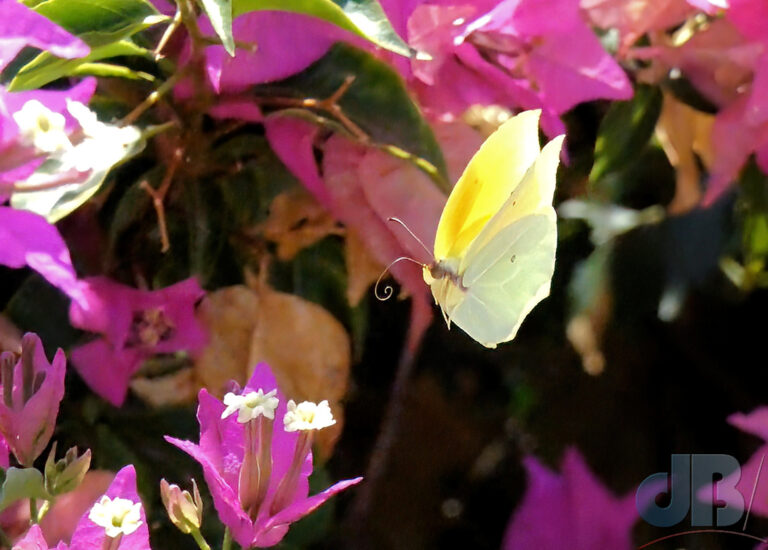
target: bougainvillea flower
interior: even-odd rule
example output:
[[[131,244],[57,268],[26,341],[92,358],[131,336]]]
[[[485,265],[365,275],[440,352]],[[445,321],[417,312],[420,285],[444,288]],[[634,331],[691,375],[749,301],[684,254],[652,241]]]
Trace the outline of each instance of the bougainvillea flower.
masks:
[[[260,363],[243,391],[227,394],[224,404],[203,389],[199,395],[198,419],[201,431],[199,444],[166,437],[168,441],[189,454],[201,464],[219,518],[231,531],[235,540],[244,548],[273,546],[284,537],[291,523],[310,513],[335,494],[362,480],[358,478],[338,482],[321,493],[309,497],[308,478],[313,469],[311,447],[313,431],[334,423],[327,405],[286,402],[268,366]]]
[[[736,490],[746,499],[750,498],[751,512],[762,517],[768,517],[768,478],[763,461],[768,457],[768,407],[763,406],[756,409],[749,413],[736,413],[729,416],[727,422],[745,432],[760,438],[766,443],[760,446],[750,458],[742,465],[740,470],[725,477],[720,483],[726,486],[731,486],[735,483]],[[713,486],[697,488],[697,496],[706,502],[711,502],[713,491]],[[718,498],[727,502],[727,498],[718,493]],[[747,502],[742,502],[738,505],[743,505]]]
[[[4,68],[18,53],[24,47],[28,45],[52,52],[56,56],[66,58],[85,57],[90,53],[90,49],[83,41],[69,33],[43,16],[38,14],[23,4],[14,0],[0,0],[0,70]]]
[[[473,104],[498,104],[518,109],[542,109],[542,125],[548,134],[562,133],[563,128],[557,117],[578,103],[596,99],[626,99],[632,96],[632,88],[624,72],[603,49],[597,38],[582,18],[577,1],[569,0],[503,0],[487,13],[479,12],[474,4],[438,5],[419,5],[408,20],[408,37],[412,46],[431,55],[432,61],[413,60],[413,74],[417,82],[415,87],[424,106],[439,116],[456,116]]]
[[[57,496],[49,511],[43,518],[39,524],[48,543],[55,544],[60,541],[69,543],[80,519],[107,490],[115,477],[115,472],[103,470],[89,470],[80,485],[74,490]],[[26,518],[28,524],[30,518]],[[29,507],[25,506],[27,512]]]
[[[137,371],[143,360],[156,354],[173,353],[182,350],[194,352],[202,348],[206,341],[205,333],[195,317],[195,304],[204,294],[196,279],[190,278],[157,291],[142,291],[113,281],[103,276],[83,280],[85,305],[73,301],[69,311],[70,321],[75,327],[100,334],[100,338],[75,348],[71,353],[72,364],[92,389],[111,403],[119,407],[124,401],[131,376]]]
[[[239,16],[233,20],[233,37],[240,43],[254,43],[253,50],[239,49],[235,57],[231,57],[222,46],[211,46],[205,49],[206,69],[211,83],[217,92],[234,92],[241,91],[251,85],[283,79],[304,69],[324,55],[334,42],[352,37],[340,29],[317,18],[300,14],[276,11],[259,10]],[[202,31],[213,34],[209,20],[203,16],[200,25]]]
[[[581,0],[580,4],[583,11],[594,25],[603,29],[614,29],[619,32],[620,54],[624,52],[645,34],[654,31],[663,31],[677,27],[700,11],[709,15],[713,15],[728,7],[728,0]]]
[[[25,466],[31,466],[34,461],[46,447],[54,430],[60,403],[64,394],[64,382],[66,363],[64,352],[59,348],[51,364],[47,359],[41,341],[37,335],[28,332],[22,339],[22,347],[21,356],[18,360],[13,352],[4,352],[0,357],[0,381],[2,385],[2,401],[0,401],[0,430],[11,451],[20,463]]]
[[[583,11],[594,25],[603,29],[614,29],[618,31],[620,44],[619,53],[622,54],[641,37],[650,31],[661,31],[672,28],[681,24],[696,11],[693,4],[699,4],[707,7],[707,11],[712,12],[714,8],[708,0],[694,0],[690,2],[683,0],[580,0],[580,4]]]
[[[29,267],[37,272],[75,301],[82,304],[86,302],[71,259],[67,246],[56,228],[39,215],[29,212],[0,206],[0,242],[4,243],[0,249],[0,264],[13,268]]]
[[[529,486],[506,531],[502,548],[510,550],[520,548],[535,548],[539,550],[559,550],[565,545],[574,550],[590,550],[598,548],[609,548],[618,550],[635,548],[631,540],[631,528],[638,518],[634,493],[620,499],[611,494],[592,473],[577,450],[573,449],[567,451],[562,463],[562,474],[551,471],[531,456],[523,461],[528,474]]]
[[[735,0],[730,2],[726,17],[738,30],[748,43],[759,48],[760,54],[755,63],[754,74],[751,85],[739,88],[740,96],[718,114],[713,131],[713,147],[716,155],[705,199],[705,204],[711,204],[738,176],[739,172],[751,154],[755,154],[758,166],[764,171],[768,171],[768,36],[768,5],[764,2],[752,0]]]
[[[144,510],[136,488],[136,474],[133,466],[126,466],[118,472],[106,492],[81,518],[69,544],[60,541],[54,548],[58,550],[150,550],[148,529]],[[25,536],[14,544],[14,549],[23,550],[47,550],[51,548],[46,541],[39,526],[34,524]]]
[[[49,90],[40,90],[17,92],[8,92],[0,87],[0,202],[9,194],[11,185],[28,177],[40,166],[49,154],[58,153],[72,147],[68,137],[81,127],[76,120],[68,111],[66,102],[71,101],[87,104],[95,91],[96,79],[88,77],[68,90],[59,91]]]

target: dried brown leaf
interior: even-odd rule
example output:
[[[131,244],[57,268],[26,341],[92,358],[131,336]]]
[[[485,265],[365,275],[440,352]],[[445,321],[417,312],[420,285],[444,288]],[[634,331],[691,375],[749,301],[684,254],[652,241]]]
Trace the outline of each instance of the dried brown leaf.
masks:
[[[253,331],[255,327],[259,300],[255,292],[246,286],[239,285],[220,289],[208,294],[198,310],[198,317],[207,329],[209,337],[208,345],[195,362],[195,375],[197,386],[204,387],[221,399],[230,380],[234,380],[241,384],[245,382],[248,371],[249,350]]]
[[[678,214],[686,212],[696,207],[701,199],[700,173],[697,155],[707,167],[711,166],[713,155],[711,145],[711,136],[714,116],[696,110],[678,100],[669,93],[665,93],[661,112],[656,128],[656,134],[670,162],[676,168],[676,190],[672,201],[668,207],[669,213]]]
[[[302,189],[295,189],[280,194],[275,198],[270,206],[269,216],[262,228],[265,238],[277,244],[277,257],[284,261],[292,259],[299,251],[319,241],[328,235],[341,233],[341,229],[333,218],[309,193]]]
[[[248,364],[251,368],[260,362],[266,362],[271,366],[279,385],[286,397],[298,401],[308,400],[316,402],[327,399],[337,421],[335,425],[318,432],[316,440],[320,456],[326,458],[331,454],[333,447],[341,432],[343,421],[341,401],[346,391],[350,367],[350,341],[345,329],[335,317],[322,307],[294,295],[275,291],[262,283],[258,289],[259,305],[256,317],[256,327],[253,333]]]

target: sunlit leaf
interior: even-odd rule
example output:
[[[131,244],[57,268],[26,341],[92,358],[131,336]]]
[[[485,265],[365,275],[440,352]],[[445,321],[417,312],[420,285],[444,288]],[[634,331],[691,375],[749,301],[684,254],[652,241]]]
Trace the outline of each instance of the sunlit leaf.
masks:
[[[609,173],[623,166],[636,157],[652,135],[661,110],[662,98],[660,90],[656,87],[638,86],[632,100],[612,103],[600,126],[595,147],[595,160],[590,176],[590,181],[594,182],[599,180]]]
[[[235,56],[235,46],[232,28],[232,0],[200,0],[201,5],[208,16],[214,30],[219,37],[225,49],[231,56]]]
[[[138,73],[122,66],[122,74],[117,70],[117,65],[110,65],[112,74],[98,74],[97,69],[105,70],[102,63],[94,68],[95,61],[120,56],[137,56],[146,57],[151,55],[150,51],[135,44],[129,40],[122,40],[93,48],[88,56],[78,59],[61,59],[48,52],[42,52],[30,62],[22,67],[7,87],[11,91],[27,90],[39,88],[61,77],[82,74],[95,74],[99,76],[117,76],[129,78],[141,78],[148,79],[149,75],[143,77]]]
[[[41,2],[28,0],[24,3],[71,33],[85,41],[92,48],[118,41],[167,18],[159,13],[149,1],[145,0],[48,0]]]
[[[19,468],[11,467],[5,473],[5,480],[0,491],[0,511],[4,510],[13,503],[19,500],[29,498],[50,498],[45,488],[42,474],[37,469],[31,468]]]

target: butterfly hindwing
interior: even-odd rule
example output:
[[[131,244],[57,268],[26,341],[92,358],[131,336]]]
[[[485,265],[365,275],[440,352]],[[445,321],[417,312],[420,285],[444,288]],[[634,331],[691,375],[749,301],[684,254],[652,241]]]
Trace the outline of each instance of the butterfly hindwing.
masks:
[[[484,247],[468,251],[467,262],[468,266],[462,280],[466,287],[464,298],[451,312],[452,321],[480,343],[489,347],[513,339],[523,320],[536,304],[548,295],[554,267],[557,236],[554,210],[550,209],[524,217],[499,231]]]

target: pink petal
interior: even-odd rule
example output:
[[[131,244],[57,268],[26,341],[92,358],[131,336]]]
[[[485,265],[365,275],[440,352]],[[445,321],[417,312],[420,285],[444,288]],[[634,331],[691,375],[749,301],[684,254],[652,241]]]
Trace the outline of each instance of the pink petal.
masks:
[[[727,420],[730,424],[745,432],[757,436],[768,442],[768,406],[764,406],[756,409],[749,413],[735,413],[729,416]]]
[[[50,544],[54,544],[60,541],[69,542],[79,520],[84,513],[89,510],[94,503],[109,487],[115,477],[115,472],[97,470],[91,470],[86,475],[81,485],[72,492],[59,496],[40,524],[46,540]]]
[[[13,546],[13,550],[48,550],[49,547],[43,536],[43,534],[39,525],[32,525],[29,530],[24,536],[23,538],[15,542]]]
[[[47,445],[54,430],[60,402],[64,394],[64,382],[66,363],[64,352],[59,348],[51,365],[48,361],[42,343],[37,335],[30,333],[24,336],[25,341],[31,339],[35,347],[33,361],[35,374],[44,373],[46,378],[36,393],[20,408],[12,408],[0,401],[0,427],[8,445],[13,453],[22,464],[29,466]],[[14,369],[12,395],[15,404],[24,402],[21,379],[22,362],[18,361]]]
[[[729,0],[730,6],[726,13],[727,19],[734,23],[743,35],[752,40],[768,43],[768,3],[758,0]]]
[[[84,57],[90,53],[90,49],[83,41],[69,33],[43,16],[38,14],[15,0],[0,0],[0,69],[4,68],[25,45],[33,46],[44,50],[48,50],[58,57],[71,58]]]
[[[540,88],[543,103],[557,113],[564,113],[579,103],[598,99],[626,100],[632,97],[633,92],[632,87],[625,73],[604,50],[590,29],[580,23],[562,34],[558,33],[545,37],[537,48],[531,54],[528,65],[531,75]]]
[[[348,488],[361,482],[364,478],[359,477],[348,480],[341,481],[333,485],[322,492],[297,502],[281,511],[270,519],[264,527],[264,531],[268,531],[277,526],[294,522],[311,513],[333,496],[338,493]]]
[[[122,405],[126,397],[130,379],[140,366],[144,358],[141,352],[134,350],[116,350],[105,339],[98,339],[73,349],[70,354],[71,362],[79,374],[92,390],[113,405],[118,407]]]
[[[710,179],[704,201],[704,205],[711,205],[737,179],[740,171],[752,152],[768,145],[768,124],[753,125],[745,112],[749,97],[742,97],[731,105],[718,113],[712,131],[712,144],[715,155],[715,159],[710,171]]]
[[[104,528],[93,523],[88,517],[87,511],[80,520],[72,538],[71,545],[72,549],[101,549],[105,536]],[[136,474],[134,466],[130,465],[121,469],[116,475],[105,494],[111,499],[118,498],[128,499],[135,503],[141,501],[136,489]],[[124,535],[120,543],[120,550],[150,550],[148,528],[143,504],[140,513],[142,523],[137,530],[128,535]]]
[[[631,549],[631,529],[638,516],[634,508],[634,496],[630,495],[623,499],[616,498],[604,487],[589,469],[578,451],[572,449],[567,452],[562,465],[562,475],[556,474],[531,457],[526,458],[524,462],[529,477],[529,486],[512,519],[505,535],[503,549],[536,548],[540,550],[554,550],[562,548],[566,540],[568,548],[575,550],[590,550],[594,548]]]
[[[242,509],[235,488],[226,482],[208,456],[200,447],[188,441],[184,441],[166,436],[165,440],[186,452],[201,464],[205,479],[212,496],[219,519],[232,531],[233,537],[242,547],[249,547],[253,536],[253,524],[249,518]]]
[[[324,183],[319,174],[313,150],[313,145],[319,130],[318,127],[306,121],[294,117],[280,116],[269,116],[264,123],[266,135],[273,150],[289,170],[325,208],[331,208],[331,200]]]
[[[56,228],[39,215],[26,211],[0,206],[0,242],[4,243],[0,249],[0,264],[13,268],[28,266],[39,273],[50,283],[78,302],[83,301],[82,289],[73,266],[67,246]]]
[[[237,422],[234,415],[222,420],[221,416],[226,406],[204,389],[199,392],[199,404],[197,415],[200,426],[200,450],[207,458],[225,482],[237,493],[239,471],[243,460],[244,448],[244,434],[243,426]]]
[[[324,55],[333,43],[346,37],[346,33],[321,20],[300,14],[272,11],[257,11],[238,16],[233,23],[233,35],[237,41],[257,44],[257,51],[246,51],[239,49],[235,58],[228,55],[222,46],[210,46],[205,52],[207,70],[210,81],[217,92],[237,92],[255,84],[279,80],[299,72]],[[200,21],[203,32],[213,32],[206,17]]]
[[[10,465],[9,448],[7,442],[4,437],[0,434],[0,466],[3,470],[7,470]]]

